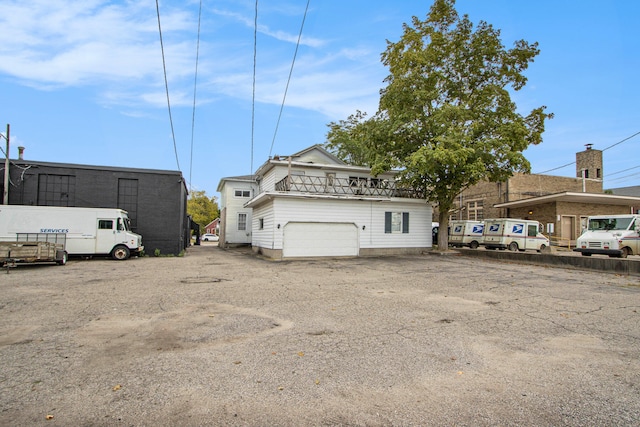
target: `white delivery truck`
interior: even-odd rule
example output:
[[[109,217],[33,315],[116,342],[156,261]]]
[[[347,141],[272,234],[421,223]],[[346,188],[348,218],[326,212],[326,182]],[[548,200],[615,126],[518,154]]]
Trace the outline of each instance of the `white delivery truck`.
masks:
[[[450,222],[449,245],[456,247],[469,247],[475,250],[482,243],[484,224],[482,221],[463,220],[455,220]]]
[[[144,248],[142,244],[142,237],[130,230],[130,222],[126,211],[120,209],[14,205],[0,205],[0,241],[7,242],[15,241],[48,240],[48,236],[64,234],[65,238],[64,251],[69,255],[91,256],[96,255],[108,255],[117,260],[127,260],[131,254],[139,254]]]
[[[540,232],[544,228],[538,221],[507,218],[502,218],[498,219],[485,219],[484,223],[483,240],[482,245],[487,249],[508,249],[512,251],[523,251],[529,249],[536,250],[540,252],[549,246],[549,239]]]
[[[610,257],[618,257],[625,258],[629,255],[640,254],[640,215],[636,214],[630,214],[626,215],[610,215],[592,216],[588,217],[587,226],[582,235],[577,239],[575,251],[581,252],[583,256],[590,256],[593,254],[604,254]]]

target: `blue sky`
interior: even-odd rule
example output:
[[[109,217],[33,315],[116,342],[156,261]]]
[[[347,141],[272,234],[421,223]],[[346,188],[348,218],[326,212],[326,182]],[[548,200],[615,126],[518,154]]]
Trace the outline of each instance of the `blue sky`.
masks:
[[[213,197],[221,177],[250,174],[272,155],[287,155],[326,141],[327,123],[344,119],[357,110],[375,113],[386,72],[379,59],[388,41],[396,42],[412,16],[425,19],[432,1],[402,0],[311,0],[277,132],[277,124],[306,4],[304,0],[260,0],[258,10],[254,132],[252,126],[255,0],[202,0],[195,118],[193,110],[199,0],[164,0],[159,3],[175,144],[168,112],[155,0],[0,0],[0,131],[11,125],[11,158],[17,158],[17,145],[26,146],[26,160],[171,170],[180,169],[193,190],[203,190]],[[640,45],[637,30],[640,2],[633,0],[541,0],[534,2],[506,0],[457,0],[457,12],[468,15],[474,24],[483,19],[502,31],[502,41],[507,48],[520,39],[539,42],[541,52],[527,71],[528,85],[512,97],[523,114],[543,104],[556,116],[548,122],[543,143],[525,151],[534,172],[544,172],[573,162],[586,143],[603,150],[640,131],[639,87]],[[640,134],[604,151],[604,188],[640,185]],[[549,172],[554,175],[575,176],[575,164]]]

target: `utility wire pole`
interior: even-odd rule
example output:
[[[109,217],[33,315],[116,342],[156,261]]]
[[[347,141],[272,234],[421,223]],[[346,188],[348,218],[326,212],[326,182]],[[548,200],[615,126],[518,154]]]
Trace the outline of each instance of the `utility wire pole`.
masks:
[[[9,167],[10,161],[9,157],[10,139],[10,126],[11,125],[7,124],[6,136],[2,135],[6,140],[5,162],[4,175],[4,181],[3,204],[8,206],[9,202],[9,182],[10,178],[9,173]]]

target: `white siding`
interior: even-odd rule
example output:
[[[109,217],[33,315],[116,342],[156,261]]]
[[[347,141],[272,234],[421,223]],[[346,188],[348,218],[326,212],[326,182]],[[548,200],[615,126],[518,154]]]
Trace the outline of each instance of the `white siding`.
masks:
[[[253,210],[252,246],[263,247],[263,248],[274,249],[273,245],[275,225],[274,222],[274,216],[271,203],[267,203]],[[259,228],[260,219],[263,219],[263,229]]]
[[[244,204],[250,200],[250,198],[235,196],[235,190],[247,190],[251,191],[251,197],[255,196],[255,185],[247,182],[242,182],[226,181],[224,189],[224,197],[226,210],[226,220],[224,237],[225,243],[234,244],[246,244],[251,243],[252,223],[252,208],[244,208]],[[247,216],[247,225],[246,230],[238,230],[238,213],[245,213]]]
[[[275,249],[283,249],[283,236],[284,226],[289,222],[321,222],[354,223],[359,231],[359,248],[404,248],[431,247],[432,241],[431,229],[432,215],[431,206],[425,202],[409,202],[394,200],[386,202],[359,200],[341,200],[276,198],[259,208],[261,213],[270,211],[273,216],[272,240],[264,233],[260,238],[260,246]],[[393,212],[409,212],[409,233],[385,233],[384,223],[386,211]],[[256,245],[259,239],[254,239]]]
[[[271,192],[275,190],[276,176],[275,171],[273,168],[261,177],[260,188],[260,192]]]

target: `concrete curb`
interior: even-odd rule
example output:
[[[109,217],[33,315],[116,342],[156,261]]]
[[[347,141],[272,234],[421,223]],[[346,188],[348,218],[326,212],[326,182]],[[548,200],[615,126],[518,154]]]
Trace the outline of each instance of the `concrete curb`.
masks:
[[[528,253],[506,251],[471,250],[473,249],[458,249],[457,251],[464,256],[500,260],[562,268],[574,268],[584,270],[592,270],[610,273],[626,275],[640,276],[640,262],[625,259],[615,258],[607,258],[576,256],[564,256],[551,253],[552,254],[536,253],[532,252]]]

